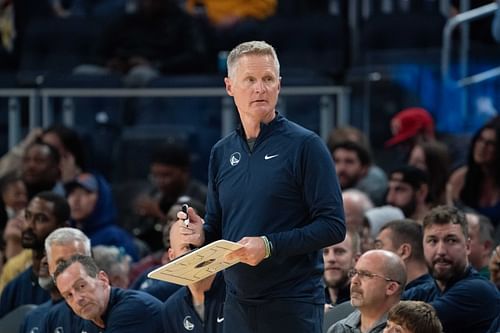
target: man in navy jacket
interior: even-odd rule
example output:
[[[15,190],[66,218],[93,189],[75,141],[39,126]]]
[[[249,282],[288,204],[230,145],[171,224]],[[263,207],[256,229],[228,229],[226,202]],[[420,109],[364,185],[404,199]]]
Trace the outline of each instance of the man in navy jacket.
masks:
[[[104,332],[122,333],[135,332],[162,333],[163,329],[161,321],[161,302],[152,296],[143,292],[111,287],[106,273],[98,268],[92,258],[87,256],[76,255],[58,265],[54,275],[57,287],[65,300],[74,312],[82,318],[90,321]]]
[[[465,333],[479,333],[486,332],[500,311],[500,294],[492,283],[479,275],[479,273],[470,266],[467,257],[470,250],[470,241],[468,237],[468,227],[465,214],[454,207],[444,206],[438,206],[430,211],[425,217],[423,223],[423,244],[425,257],[434,281],[414,287],[403,294],[403,299],[420,300],[430,303],[435,309],[442,324],[444,332]]]
[[[223,312],[226,286],[221,272],[216,275],[212,275],[198,282],[183,287],[169,297],[163,306],[162,315],[164,328],[164,332],[185,332],[189,331],[192,333],[223,333],[224,316]],[[171,261],[189,251],[189,244],[182,243],[180,235],[177,229],[181,227],[179,224],[173,224],[170,229],[170,246],[168,250],[168,256]]]
[[[279,331],[318,333],[322,331],[324,292],[322,281],[323,266],[320,249],[342,241],[346,237],[341,195],[332,159],[325,145],[317,135],[284,118],[275,110],[280,89],[279,62],[273,47],[264,42],[253,41],[240,44],[231,51],[227,59],[228,75],[225,80],[227,94],[234,98],[241,124],[238,129],[218,142],[212,149],[209,167],[209,177],[205,223],[192,209],[187,210],[191,223],[181,229],[185,242],[197,246],[222,238],[240,243],[243,247],[228,256],[227,260],[238,259],[240,263],[224,271],[227,291],[224,313],[224,332],[275,332]],[[185,214],[179,212],[178,218],[186,218]]]
[[[68,259],[72,256],[78,254],[87,256],[91,256],[91,243],[89,238],[79,229],[66,227],[68,228],[60,228],[51,233],[45,240],[45,247],[48,270],[50,276],[53,284],[52,277],[56,269],[58,263]],[[99,328],[94,325],[90,322],[76,315],[62,298],[54,282],[54,287],[57,294],[61,301],[56,303],[49,309],[46,312],[41,325],[40,332],[64,332],[87,333],[100,332]]]

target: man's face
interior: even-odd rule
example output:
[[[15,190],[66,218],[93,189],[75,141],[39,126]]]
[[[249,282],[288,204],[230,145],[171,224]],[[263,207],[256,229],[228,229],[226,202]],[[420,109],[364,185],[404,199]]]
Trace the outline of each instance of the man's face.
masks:
[[[177,166],[163,164],[157,163],[152,163],[150,170],[150,176],[151,180],[156,187],[163,193],[167,195],[177,195],[184,187],[188,180],[188,174],[186,170]]]
[[[88,276],[85,270],[80,263],[76,262],[71,265],[62,273],[57,277],[56,284],[61,294],[67,303],[77,315],[86,320],[93,320],[100,319],[105,312],[107,307],[107,303],[106,290],[110,285],[105,273],[100,272],[96,278]]]
[[[415,191],[411,185],[402,181],[403,175],[397,172],[392,174],[388,184],[388,191],[386,196],[386,200],[387,204],[400,208],[403,212],[405,216],[409,218],[415,213],[417,202],[416,195]]]
[[[361,310],[364,308],[367,309],[372,309],[380,306],[386,301],[387,295],[387,289],[389,282],[380,277],[365,277],[358,274],[352,277],[350,286],[351,304]],[[356,263],[355,268],[358,271],[373,273],[383,277],[386,276],[382,259],[372,253],[368,253],[368,255],[362,255]]]
[[[49,272],[52,277],[58,264],[69,259],[74,255],[90,255],[85,250],[85,246],[81,242],[76,241],[66,244],[52,244],[50,248],[50,256],[47,256],[48,266]]]
[[[386,228],[379,232],[379,233],[376,238],[374,243],[375,249],[380,249],[389,251],[398,254],[398,249],[394,244],[392,240],[393,238],[393,233],[391,229],[390,228]]]
[[[29,147],[23,157],[22,169],[23,179],[27,184],[34,184],[48,182],[55,182],[59,177],[59,167],[56,162],[52,158],[48,146],[35,144],[35,145]]]
[[[190,251],[190,244],[181,242],[181,230],[180,232],[181,225],[178,223],[174,223],[170,230],[170,247],[168,250],[168,255],[170,260],[174,259],[185,254]]]
[[[355,150],[349,150],[342,148],[337,148],[333,153],[333,158],[335,163],[335,167],[337,175],[341,188],[344,189],[350,188],[356,185],[356,184],[361,178],[365,176],[367,168],[363,166]]]
[[[90,216],[94,210],[97,202],[98,196],[97,192],[90,192],[85,189],[81,187],[75,187],[68,196],[68,203],[70,207],[71,211],[71,218],[77,221],[82,220]]]
[[[342,242],[323,249],[324,271],[324,280],[328,288],[340,288],[346,285],[349,281],[348,274],[349,270],[354,267],[356,254],[353,252],[352,245],[352,241],[350,236],[346,233],[346,239]]]
[[[273,119],[278,97],[280,90],[280,79],[277,74],[273,57],[266,55],[243,55],[236,63],[233,73],[233,77],[229,77],[225,78],[226,90],[229,96],[233,97],[241,118],[246,119],[253,119],[256,123],[260,122],[267,123]]]
[[[469,243],[465,238],[460,225],[449,223],[442,225],[431,225],[424,229],[424,242],[423,244],[426,261],[434,278],[439,282],[445,284],[452,278],[458,276],[463,273],[468,263],[467,257],[470,250]]]
[[[42,249],[45,238],[59,226],[58,222],[53,212],[54,207],[54,203],[42,199],[38,197],[34,197],[25,209],[26,228],[22,232],[22,246],[25,248],[38,249]]]

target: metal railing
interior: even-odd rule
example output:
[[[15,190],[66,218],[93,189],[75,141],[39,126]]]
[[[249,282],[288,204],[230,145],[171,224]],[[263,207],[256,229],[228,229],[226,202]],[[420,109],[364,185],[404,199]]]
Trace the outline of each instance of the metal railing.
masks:
[[[121,88],[50,88],[28,89],[0,89],[0,97],[8,97],[9,118],[8,122],[9,130],[9,147],[11,147],[21,139],[21,131],[19,98],[24,97],[29,99],[29,128],[40,126],[46,127],[54,121],[53,99],[63,98],[62,118],[62,122],[69,127],[75,126],[75,112],[73,98],[120,98],[143,97],[168,98],[179,97],[221,97],[221,136],[226,135],[234,128],[236,121],[236,114],[232,97],[229,97],[224,88],[206,87],[193,88],[143,88],[139,89]],[[350,100],[350,88],[343,86],[334,86],[323,85],[319,86],[299,86],[283,87],[280,93],[281,99],[290,96],[319,96],[318,102],[320,115],[319,134],[325,140],[333,127],[345,125],[349,123]],[[286,113],[286,102],[283,111],[280,107],[280,112]],[[41,101],[41,113],[38,106]]]
[[[448,20],[443,30],[443,42],[441,58],[441,73],[443,81],[454,83],[459,87],[464,87],[490,79],[500,75],[500,66],[474,75],[468,76],[468,67],[469,55],[468,57],[469,48],[468,23],[493,14],[498,8],[498,3],[493,3],[463,12]],[[459,62],[460,68],[460,79],[454,80],[450,74],[450,68],[452,45],[452,34],[455,28],[460,26],[464,27],[461,37]]]
[[[8,108],[8,147],[13,147],[21,138],[21,113],[20,98],[28,98],[29,108],[29,124],[30,128],[36,127],[37,120],[37,89],[18,89],[14,88],[8,89],[0,89],[0,97],[7,98]]]

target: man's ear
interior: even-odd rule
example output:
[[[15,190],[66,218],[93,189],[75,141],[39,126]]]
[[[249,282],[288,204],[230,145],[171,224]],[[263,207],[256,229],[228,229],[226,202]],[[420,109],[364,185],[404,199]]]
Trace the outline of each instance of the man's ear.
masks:
[[[494,243],[490,240],[485,240],[483,244],[484,251],[490,255],[493,251],[494,247]]]
[[[175,260],[174,252],[171,248],[168,248],[168,257],[171,262],[174,258]]]
[[[404,260],[408,259],[411,255],[412,251],[412,249],[411,245],[407,243],[403,243],[398,249],[397,252],[400,257]]]
[[[230,78],[229,77],[225,77],[224,80],[226,91],[229,96],[233,96],[234,95],[232,89],[232,83]]]
[[[386,293],[389,296],[391,296],[399,292],[399,289],[404,287],[405,286],[401,286],[397,283],[392,281],[388,283],[387,282]]]
[[[107,273],[101,270],[102,271],[99,271],[97,278],[99,280],[105,282],[109,285],[110,285],[110,281],[108,276]]]

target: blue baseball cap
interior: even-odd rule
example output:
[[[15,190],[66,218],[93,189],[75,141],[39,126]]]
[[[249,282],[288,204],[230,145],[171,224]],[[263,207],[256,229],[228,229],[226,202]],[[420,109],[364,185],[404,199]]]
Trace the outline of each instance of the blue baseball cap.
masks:
[[[80,187],[90,192],[97,192],[98,190],[98,184],[97,180],[95,176],[89,173],[83,173],[79,175],[74,179],[66,184],[65,183],[65,187],[67,194],[71,193],[76,187]]]

